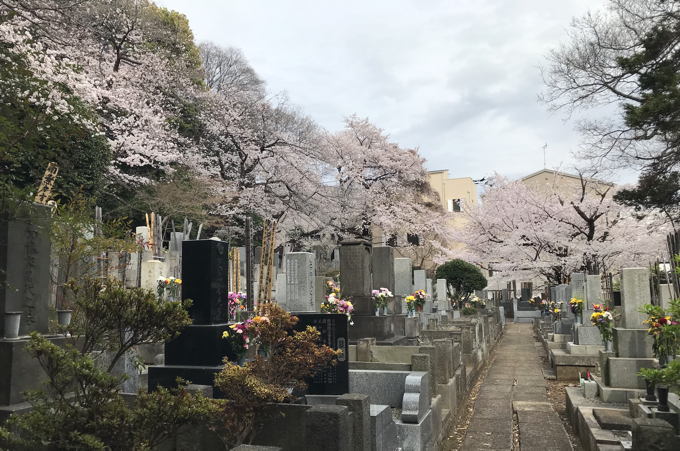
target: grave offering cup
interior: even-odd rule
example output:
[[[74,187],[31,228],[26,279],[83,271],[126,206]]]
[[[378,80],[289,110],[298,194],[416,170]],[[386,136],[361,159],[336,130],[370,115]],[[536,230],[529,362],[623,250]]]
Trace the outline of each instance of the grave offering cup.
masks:
[[[5,312],[4,321],[4,329],[5,331],[4,338],[9,339],[18,339],[22,312],[18,311],[14,311],[12,312]]]
[[[658,402],[659,402],[657,410],[663,412],[669,412],[670,410],[668,404],[668,398],[669,388],[666,386],[657,386]]]
[[[645,380],[646,388],[646,395],[645,400],[647,401],[654,402],[658,401],[655,395],[655,383],[652,382],[648,380]]]
[[[65,327],[69,325],[71,321],[72,315],[72,310],[57,310],[58,324]]]

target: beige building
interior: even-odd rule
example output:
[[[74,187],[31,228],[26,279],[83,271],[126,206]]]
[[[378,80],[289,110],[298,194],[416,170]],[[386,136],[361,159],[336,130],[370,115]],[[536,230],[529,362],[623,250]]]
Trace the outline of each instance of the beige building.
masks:
[[[599,180],[585,177],[582,180],[580,176],[547,169],[543,169],[522,178],[520,181],[535,191],[545,194],[549,194],[556,193],[562,197],[570,197],[582,191],[582,183],[585,183],[586,189],[591,192],[603,193],[609,191],[610,194],[615,184]]]
[[[465,219],[464,211],[472,205],[477,205],[478,201],[477,187],[471,177],[449,178],[448,170],[428,171],[428,180],[443,209],[450,213],[450,220],[453,227],[463,226]],[[437,252],[435,247],[428,245],[423,245],[423,237],[411,236],[387,237],[379,228],[373,228],[372,233],[374,245],[383,245],[387,244],[395,247],[397,256],[411,258],[415,267],[431,270],[436,266],[432,260],[432,255]],[[448,245],[456,246],[455,242]]]
[[[462,213],[467,206],[477,205],[478,201],[477,187],[472,178],[468,177],[454,178],[450,178],[447,170],[428,171],[428,176],[429,182],[432,188],[439,196],[443,208],[447,211],[453,213]]]

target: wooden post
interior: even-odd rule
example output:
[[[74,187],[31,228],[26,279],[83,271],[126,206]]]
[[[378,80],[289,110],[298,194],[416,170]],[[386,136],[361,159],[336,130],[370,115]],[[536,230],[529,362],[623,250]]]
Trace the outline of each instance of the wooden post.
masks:
[[[245,221],[246,249],[246,280],[247,302],[247,311],[253,311],[254,307],[254,299],[253,260],[252,237],[252,220],[250,216],[247,216]]]

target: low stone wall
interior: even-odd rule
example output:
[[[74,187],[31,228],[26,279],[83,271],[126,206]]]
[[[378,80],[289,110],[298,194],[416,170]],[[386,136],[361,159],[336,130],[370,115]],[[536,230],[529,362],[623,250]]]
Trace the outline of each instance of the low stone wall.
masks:
[[[406,450],[438,449],[438,444],[462,410],[470,390],[493,346],[502,334],[503,324],[495,311],[479,315],[455,319],[444,316],[427,320],[427,328],[420,332],[422,344],[418,346],[379,346],[374,338],[361,339],[350,350],[350,395],[338,396],[307,396],[306,405],[274,405],[273,411],[279,410],[278,414],[267,413],[266,418],[260,419],[255,444],[278,446],[284,450],[305,449],[353,450],[359,449],[392,451],[399,448]],[[340,438],[338,428],[345,427],[345,436]],[[354,401],[342,401],[348,397],[353,397]],[[366,435],[369,446],[364,448]],[[360,407],[364,401],[368,408]],[[276,421],[277,415],[284,419]],[[273,430],[283,431],[272,434]]]

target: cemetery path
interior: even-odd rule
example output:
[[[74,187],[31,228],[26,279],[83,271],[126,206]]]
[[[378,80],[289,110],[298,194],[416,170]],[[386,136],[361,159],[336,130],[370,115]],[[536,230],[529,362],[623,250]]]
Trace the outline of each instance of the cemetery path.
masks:
[[[482,384],[475,402],[473,414],[461,449],[465,451],[488,450],[502,450],[535,451],[542,450],[569,451],[573,449],[561,420],[549,402],[539,352],[534,343],[532,324],[524,323],[508,323],[501,341],[495,349],[494,359]]]

